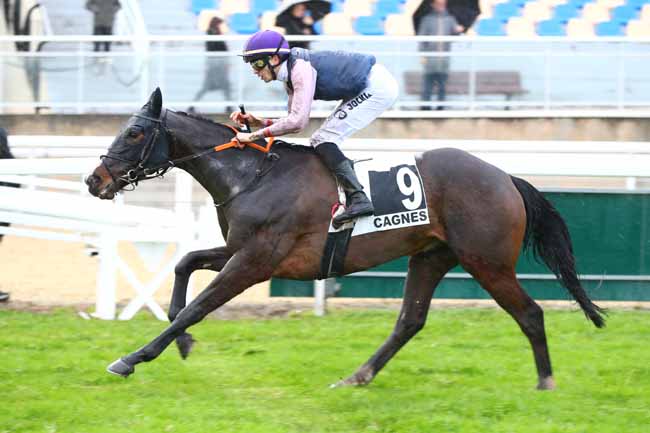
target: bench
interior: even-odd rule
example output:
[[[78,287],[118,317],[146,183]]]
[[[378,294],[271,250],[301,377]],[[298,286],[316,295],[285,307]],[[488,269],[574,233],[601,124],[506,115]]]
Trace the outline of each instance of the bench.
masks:
[[[521,77],[519,71],[480,70],[476,72],[475,90],[474,95],[504,95],[506,100],[511,100],[513,96],[521,95],[528,92],[521,86]],[[450,71],[447,82],[446,89],[447,95],[466,95],[470,94],[470,71]],[[405,71],[404,76],[405,90],[407,94],[414,95],[421,95],[423,75],[422,71]]]

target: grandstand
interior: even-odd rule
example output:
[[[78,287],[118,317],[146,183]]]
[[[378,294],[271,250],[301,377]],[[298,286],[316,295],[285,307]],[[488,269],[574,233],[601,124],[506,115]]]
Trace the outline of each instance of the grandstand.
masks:
[[[470,35],[524,37],[545,36],[591,37],[596,36],[617,36],[650,37],[650,0],[480,0],[481,13],[469,32]],[[251,34],[261,29],[274,27],[276,14],[282,7],[280,0],[168,0],[161,2],[153,0],[140,0],[139,4],[148,32],[152,34],[198,34],[206,29],[210,18],[216,15],[226,19],[231,34]],[[408,36],[414,34],[412,15],[423,0],[333,0],[331,13],[315,27],[321,35],[369,35]],[[84,0],[42,0],[42,4],[47,6],[56,34],[91,34],[90,15],[84,8]]]
[[[610,37],[621,36],[644,37],[650,36],[650,0],[530,0],[482,0],[481,5],[482,14],[473,29],[479,36],[510,36],[515,37],[548,36],[589,37],[599,36]]]
[[[586,37],[601,36],[619,36],[650,37],[650,0],[480,0],[481,15],[468,33],[483,36],[507,36],[518,37],[551,36]],[[414,33],[411,16],[422,0],[333,0],[332,11],[317,28],[324,35],[379,35],[406,36]],[[190,10],[198,16],[199,26],[203,29],[211,16],[218,15],[227,19],[232,33],[239,34],[250,34],[260,29],[273,27],[280,3],[274,0],[192,0]]]
[[[450,56],[449,94],[443,105],[449,112],[497,110],[539,110],[599,108],[627,110],[650,106],[650,83],[645,72],[650,66],[647,43],[650,32],[650,0],[480,0],[481,13],[463,37],[414,36],[413,15],[423,0],[332,0],[331,12],[315,25],[318,35],[298,38],[311,41],[312,50],[339,49],[371,53],[396,76],[401,85],[400,96],[390,115],[416,111],[428,103],[420,100],[422,57]],[[221,112],[244,101],[253,109],[276,113],[285,109],[286,99],[281,85],[262,86],[236,55],[248,35],[260,29],[274,28],[276,15],[287,5],[280,0],[122,0],[122,10],[117,14],[111,53],[93,53],[92,16],[85,8],[85,0],[43,0],[35,18],[50,25],[31,27],[35,38],[28,53],[5,56],[6,76],[0,110],[69,113],[121,113],[131,111],[156,85],[164,88],[166,105],[179,110],[192,106],[204,112]],[[233,100],[227,101],[222,93],[214,93],[198,102],[192,99],[202,84],[207,56],[224,56]],[[225,35],[217,37],[226,42],[229,52],[205,53],[206,27],[213,15],[225,19]],[[450,51],[420,51],[419,43],[427,39],[450,42]],[[335,104],[317,102],[315,116],[327,115]],[[26,12],[36,1],[24,0],[21,7]],[[26,77],[19,78],[21,63]],[[8,85],[28,81],[30,85]],[[16,51],[12,45],[5,44],[6,49]]]

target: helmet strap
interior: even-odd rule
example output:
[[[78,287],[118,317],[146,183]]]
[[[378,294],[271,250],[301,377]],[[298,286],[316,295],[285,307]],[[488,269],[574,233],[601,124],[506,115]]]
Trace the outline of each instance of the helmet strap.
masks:
[[[281,39],[277,47],[275,52],[270,56],[269,56],[267,61],[266,63],[269,69],[271,74],[274,81],[277,80],[277,75],[275,71],[275,67],[270,64],[270,60],[272,56],[277,55],[278,55],[279,58],[279,52],[283,44],[284,40],[285,39]],[[282,61],[279,62],[277,66],[281,65]]]
[[[271,57],[269,57],[266,63],[267,66],[272,76],[272,79],[273,81],[277,80],[277,75],[275,71],[275,68],[270,62]]]

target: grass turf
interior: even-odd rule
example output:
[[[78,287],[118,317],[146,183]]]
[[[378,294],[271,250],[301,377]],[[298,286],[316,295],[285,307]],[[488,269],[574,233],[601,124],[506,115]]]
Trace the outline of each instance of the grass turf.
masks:
[[[546,313],[547,332],[558,390],[550,392],[535,392],[536,378],[530,345],[516,325],[502,310],[448,310],[431,312],[427,326],[389,364],[368,387],[329,389],[327,385],[350,374],[378,348],[393,327],[396,311],[345,311],[319,319],[308,314],[281,319],[224,321],[206,320],[191,330],[198,342],[188,360],[182,361],[173,345],[152,363],[137,365],[135,374],[125,380],[105,373],[105,365],[154,338],[166,325],[142,314],[130,322],[83,321],[68,309],[45,314],[0,310],[0,432],[62,432],[66,433],[121,432],[314,432],[473,432],[644,433],[650,431],[650,314],[646,312],[610,312],[608,327],[597,331],[579,312],[553,311]]]

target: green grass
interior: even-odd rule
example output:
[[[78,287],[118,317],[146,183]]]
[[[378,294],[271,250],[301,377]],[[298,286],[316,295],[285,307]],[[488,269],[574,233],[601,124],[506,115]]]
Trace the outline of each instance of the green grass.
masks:
[[[199,342],[188,360],[182,361],[173,345],[152,363],[138,365],[135,374],[125,380],[105,373],[106,364],[148,342],[166,325],[142,314],[130,322],[83,321],[70,310],[41,314],[0,310],[0,432],[112,432],[244,432],[337,432],[473,432],[644,433],[650,431],[650,314],[646,312],[612,312],[606,329],[597,331],[579,312],[546,312],[547,331],[558,390],[550,392],[535,392],[536,379],[531,350],[514,322],[501,310],[449,310],[432,312],[426,327],[387,366],[367,388],[328,389],[329,384],[350,374],[377,349],[391,330],[397,313],[389,311],[338,312],[321,319],[307,315],[272,320],[204,321],[191,331]]]

